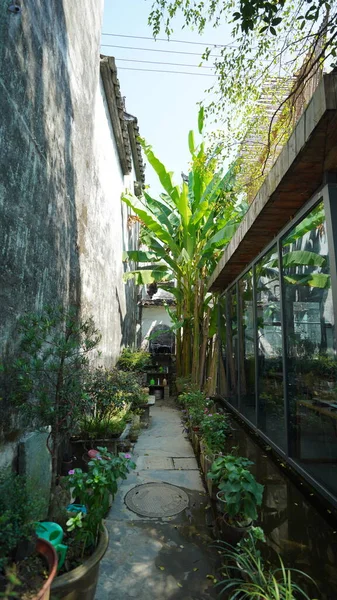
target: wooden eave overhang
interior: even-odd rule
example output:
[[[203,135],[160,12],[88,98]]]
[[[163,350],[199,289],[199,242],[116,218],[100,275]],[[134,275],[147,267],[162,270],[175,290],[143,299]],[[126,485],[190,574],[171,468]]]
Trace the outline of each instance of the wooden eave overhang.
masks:
[[[216,268],[208,281],[208,291],[224,291],[250,263],[274,238],[279,232],[322,185],[324,172],[337,172],[337,73],[334,72],[323,77],[306,109],[297,124],[291,136],[265,180],[233,238],[225,250]]]
[[[101,55],[100,66],[100,70],[103,83],[111,121],[118,152],[119,159],[123,174],[126,175],[130,173],[132,169],[131,149],[127,124],[124,114],[124,104],[120,89],[119,81],[117,77],[117,69],[114,57]]]

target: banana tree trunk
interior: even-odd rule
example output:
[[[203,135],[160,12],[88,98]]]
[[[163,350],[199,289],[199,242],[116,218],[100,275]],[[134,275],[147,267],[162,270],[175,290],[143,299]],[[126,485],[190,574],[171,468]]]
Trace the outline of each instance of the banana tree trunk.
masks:
[[[197,277],[196,280],[194,290],[194,309],[193,332],[193,344],[192,367],[192,383],[196,384],[198,381],[199,358],[200,354],[200,326],[199,321],[200,307],[200,303],[203,299],[201,297],[201,286],[199,286],[199,280]]]
[[[206,356],[208,337],[209,326],[210,320],[211,308],[208,306],[205,316],[203,320],[202,333],[201,347],[200,351],[199,374],[199,386],[201,390],[204,384],[205,374],[205,370]]]

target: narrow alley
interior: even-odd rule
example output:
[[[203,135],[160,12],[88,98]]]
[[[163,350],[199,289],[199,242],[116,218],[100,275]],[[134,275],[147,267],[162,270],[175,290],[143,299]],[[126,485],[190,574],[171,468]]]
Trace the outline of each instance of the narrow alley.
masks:
[[[150,427],[142,433],[135,447],[136,468],[121,485],[106,522],[110,538],[109,546],[100,568],[100,576],[95,600],[126,600],[133,598],[140,600],[205,600],[218,597],[213,581],[218,556],[215,548],[210,547],[212,540],[210,528],[207,523],[208,500],[191,444],[185,436],[179,412],[172,403],[157,402],[151,409]],[[148,516],[143,516],[129,509],[128,505]],[[170,489],[160,483],[176,486]],[[154,483],[148,488],[135,486],[145,486]]]

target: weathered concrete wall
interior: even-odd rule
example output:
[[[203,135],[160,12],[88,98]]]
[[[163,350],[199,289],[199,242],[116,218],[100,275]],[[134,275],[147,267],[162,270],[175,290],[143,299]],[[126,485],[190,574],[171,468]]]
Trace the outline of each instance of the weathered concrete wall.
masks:
[[[12,353],[15,347],[17,319],[26,311],[36,311],[48,303],[77,304],[85,315],[92,314],[96,325],[102,332],[101,355],[99,362],[110,365],[116,361],[122,344],[134,344],[136,312],[135,289],[131,283],[126,289],[122,280],[122,249],[135,241],[127,227],[127,209],[121,207],[120,194],[126,185],[133,185],[134,173],[125,179],[120,169],[99,71],[99,53],[103,0],[87,0],[80,2],[65,0],[46,2],[39,0],[24,0],[20,15],[8,13],[8,0],[0,0],[0,271],[0,353]],[[15,460],[13,444],[7,448],[11,460]]]

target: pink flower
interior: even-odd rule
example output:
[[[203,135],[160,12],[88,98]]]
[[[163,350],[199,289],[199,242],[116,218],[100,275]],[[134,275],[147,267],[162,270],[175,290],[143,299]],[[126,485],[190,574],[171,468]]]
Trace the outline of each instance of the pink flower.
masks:
[[[131,459],[131,454],[127,453],[125,455],[126,460],[127,459]]]
[[[72,469],[68,471],[68,475],[72,475],[76,472],[74,471],[76,470]]]

